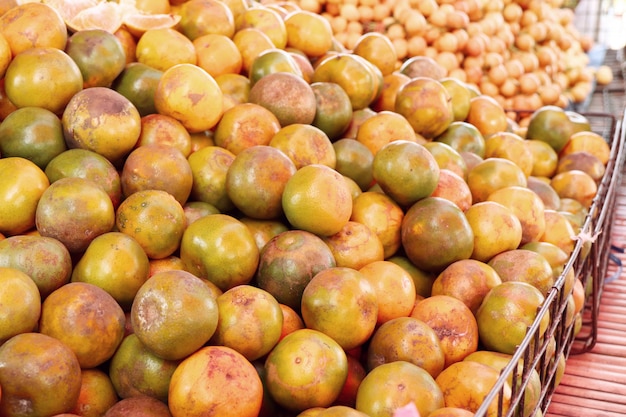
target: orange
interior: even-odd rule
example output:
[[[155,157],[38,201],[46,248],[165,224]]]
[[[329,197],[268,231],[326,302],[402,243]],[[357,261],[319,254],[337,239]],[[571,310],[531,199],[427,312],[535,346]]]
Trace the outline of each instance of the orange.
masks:
[[[83,77],[83,88],[98,87],[110,87],[119,74],[124,70],[126,63],[126,58],[124,49],[119,39],[112,33],[99,29],[90,29],[76,32],[69,37],[65,51],[77,64]]]
[[[9,114],[17,109],[17,108],[8,98],[6,94],[5,85],[5,80],[3,77],[0,81],[0,118],[2,119],[6,118]]]
[[[336,405],[342,405],[354,408],[356,403],[356,396],[360,385],[367,373],[364,366],[361,362],[359,358],[351,354],[347,354],[348,368],[348,375],[340,393],[334,403]]]
[[[84,282],[95,285],[103,289],[108,293],[126,310],[130,309],[134,297],[141,286],[148,278],[150,267],[148,258],[139,243],[128,235],[118,232],[110,232],[99,236],[92,240],[85,252],[74,266],[71,278],[72,282]]]
[[[305,10],[297,10],[288,14],[284,19],[287,37],[287,41],[286,46],[302,52],[309,58],[322,56],[331,49],[332,45],[333,32],[329,21],[321,15]]]
[[[480,306],[486,294],[494,287],[503,282],[495,270],[489,264],[473,259],[465,259],[453,263],[438,274],[432,285],[432,296],[441,295],[446,295],[454,297],[464,302],[467,307],[475,314],[477,310]]]
[[[371,103],[370,107],[376,112],[385,110],[390,111],[394,111],[395,107],[395,100],[397,96],[397,93],[402,86],[410,80],[410,77],[397,71],[383,76],[383,81],[380,93],[376,99]]]
[[[522,137],[514,133],[508,132],[497,132],[486,137],[485,142],[485,158],[502,158],[510,160],[521,168],[526,177],[532,174],[534,164],[533,155]]]
[[[461,176],[450,170],[445,168],[440,170],[439,180],[435,189],[431,194],[431,197],[439,197],[447,199],[455,204],[464,212],[469,209],[472,204],[472,196],[471,191],[466,181]]]
[[[65,245],[71,253],[82,253],[94,238],[104,233],[111,231],[115,223],[115,211],[111,200],[106,192],[97,184],[88,179],[67,177],[59,180],[50,185],[41,196],[36,211],[35,219],[38,232],[43,236],[55,238]]]
[[[372,165],[374,156],[368,148],[360,142],[356,140],[348,138],[343,138],[333,142],[332,145],[334,149],[336,158],[336,164],[335,169],[341,174],[350,178],[355,181],[361,190],[369,188],[373,181]]]
[[[35,226],[35,216],[38,203],[42,195],[50,184],[49,180],[42,169],[29,160],[19,157],[3,157],[0,161],[0,176],[4,179],[0,184],[0,220],[0,232],[8,236],[23,233]]]
[[[279,303],[279,306],[282,312],[283,318],[283,323],[280,336],[279,341],[289,334],[297,330],[305,328],[304,322],[298,312],[292,308],[285,304]]]
[[[224,112],[238,104],[247,103],[250,87],[250,80],[245,76],[241,74],[226,73],[216,76],[215,79],[219,86],[222,92],[224,101]]]
[[[217,304],[209,287],[199,278],[186,271],[172,270],[157,273],[147,280],[140,288],[133,302],[130,314],[133,331],[148,350],[164,360],[177,360],[185,358],[200,348],[208,341],[215,331],[218,319]],[[154,314],[159,314],[159,320],[153,320]]]
[[[443,133],[454,120],[454,115],[449,94],[445,87],[438,81],[432,78],[426,77],[415,77],[406,83],[398,90],[395,105],[395,111],[405,117],[414,129],[416,133],[428,139],[436,137]]]
[[[527,128],[526,138],[541,140],[547,143],[558,153],[563,149],[573,134],[578,131],[585,130],[590,130],[588,125],[575,123],[564,109],[554,105],[546,105],[534,111],[530,116]]]
[[[396,68],[396,63],[398,59],[395,47],[389,38],[381,33],[376,31],[365,33],[358,38],[352,48],[353,53],[358,55],[366,59],[371,62],[379,68],[383,76],[391,74]]]
[[[243,216],[238,219],[247,226],[250,230],[260,251],[261,251],[266,244],[274,237],[288,229],[282,220],[282,218],[278,220],[261,220]]]
[[[552,243],[539,241],[541,242],[530,242],[520,247],[520,249],[525,249],[537,252],[544,256],[552,268],[555,278],[559,277],[563,271],[565,265],[569,258],[569,255],[559,247]],[[568,274],[564,286],[564,292],[568,294],[571,289],[571,284],[570,280],[572,274]]]
[[[245,149],[257,145],[268,145],[272,138],[280,129],[280,122],[271,111],[260,105],[246,102],[237,104],[225,111],[222,117],[215,128],[214,139],[216,145],[226,149],[236,155]]]
[[[157,13],[147,13],[140,11],[134,12],[125,13],[123,17],[123,27],[138,39],[146,32],[149,30],[175,28],[181,19],[181,15],[169,14],[167,12]],[[165,1],[165,3],[169,9],[169,2]]]
[[[444,369],[445,359],[445,354],[437,333],[428,324],[421,320],[413,317],[407,316],[389,320],[378,327],[372,337],[368,346],[366,355],[367,367],[370,372],[377,367],[387,363],[398,361],[405,361],[418,366],[426,371],[434,378]]]
[[[76,414],[69,414],[69,416],[77,415],[85,417],[96,417],[102,415],[118,402],[118,397],[114,387],[107,373],[97,368],[85,369],[81,370],[81,386],[79,396],[75,405],[70,411]]]
[[[352,111],[352,118],[347,128],[344,132],[342,136],[345,138],[350,138],[355,139],[357,134],[358,130],[364,121],[378,113],[368,107],[365,108]]]
[[[339,344],[330,337],[319,331],[311,329],[300,329],[291,333],[281,340],[269,354],[264,365],[266,373],[266,388],[274,401],[279,405],[294,412],[300,412],[313,407],[330,407],[339,395],[346,380],[348,372],[348,364],[346,354]]]
[[[299,312],[300,311],[302,294],[305,288],[312,278],[320,271],[336,266],[336,261],[328,245],[318,236],[302,230],[288,230],[278,234],[270,240],[266,244],[261,250],[258,268],[255,279],[257,285],[271,294],[280,302]]]
[[[154,96],[155,107],[159,113],[171,116],[180,121],[191,134],[213,128],[219,121],[223,112],[223,96],[219,87],[212,76],[199,67],[189,63],[181,63],[166,70],[161,77],[157,86]]]
[[[392,262],[383,260],[384,261],[374,261],[358,269],[370,283],[376,293],[378,302],[378,313],[377,324],[379,325],[397,317],[405,317],[409,315],[413,309],[416,297],[416,293],[415,284],[410,274],[399,265]]]
[[[499,254],[493,257],[488,263],[498,274],[503,282],[514,281],[520,281],[529,283],[538,289],[545,296],[552,288],[555,282],[555,279],[551,265],[541,253],[525,249],[513,249]]]
[[[159,272],[167,270],[183,270],[184,266],[181,261],[179,257],[174,255],[169,255],[171,256],[165,258],[159,259],[149,259],[149,266],[150,268],[149,273],[149,277]]]
[[[442,84],[448,91],[451,98],[454,117],[454,120],[461,122],[465,121],[469,112],[471,98],[474,96],[465,82],[459,79],[452,77],[447,77],[440,80]]]
[[[572,253],[576,242],[572,237],[576,235],[574,228],[567,218],[567,217],[557,210],[544,210],[544,215],[546,223],[546,228],[539,241],[551,243],[563,250],[568,255]]]
[[[364,192],[354,199],[352,212],[350,220],[361,223],[367,226],[377,235],[383,246],[384,259],[386,259],[392,256],[397,252],[401,245],[401,226],[404,215],[403,209],[387,195],[375,192]]]
[[[235,43],[227,36],[220,34],[205,34],[193,40],[193,45],[196,52],[197,60],[197,65],[207,71],[211,76],[216,77],[225,74],[239,74],[243,66],[243,60],[240,52]]]
[[[71,255],[65,246],[58,240],[51,238],[34,235],[17,235],[0,239],[0,266],[19,270],[25,273],[37,286],[41,299],[45,298],[54,290],[69,282],[73,265]]]
[[[453,172],[464,179],[467,177],[468,166],[460,153],[450,146],[442,142],[431,141],[423,144],[423,145],[434,157],[440,169],[446,169]]]
[[[453,121],[443,133],[435,138],[435,141],[444,143],[449,145],[459,153],[467,152],[471,152],[484,159],[485,151],[485,140],[481,132],[472,124],[462,121]]]
[[[131,101],[142,117],[156,112],[154,101],[154,95],[158,83],[161,77],[162,72],[142,63],[136,62],[133,56],[133,62],[128,64],[112,85],[113,89]]]
[[[455,261],[470,258],[474,245],[474,238],[472,228],[464,214],[454,203],[439,197],[427,197],[414,204],[404,215],[401,231],[402,245],[409,259],[420,269],[433,272],[440,272]]]
[[[416,301],[430,296],[432,284],[436,277],[433,273],[421,270],[414,265],[406,256],[400,255],[395,255],[387,259],[388,260],[400,266],[412,276],[416,290]]]
[[[168,405],[173,417],[198,417],[206,415],[207,410],[212,410],[218,415],[226,417],[256,417],[261,409],[263,394],[263,384],[254,366],[241,355],[232,349],[222,346],[206,346],[183,360],[172,376],[168,399]]]
[[[471,258],[483,262],[487,262],[499,253],[518,248],[522,239],[522,225],[519,219],[511,209],[499,203],[492,201],[485,201],[474,204],[465,211],[465,215],[472,229],[474,236],[474,248]]]
[[[430,413],[427,417],[473,417],[474,413],[463,408],[455,407],[442,407]]]
[[[380,365],[366,375],[358,389],[356,400],[356,409],[363,412],[372,417],[392,417],[397,409],[403,407],[413,402],[420,416],[427,416],[433,411],[444,406],[444,398],[442,390],[438,387],[431,375],[423,369],[409,362],[403,361],[396,361]]]
[[[77,64],[63,50],[52,47],[32,47],[14,56],[5,73],[5,89],[7,97],[16,107],[41,107],[57,114],[61,114],[72,97],[83,89],[83,78]]]
[[[226,291],[216,298],[219,314],[218,325],[211,339],[211,344],[232,348],[251,362],[268,354],[279,340],[283,327],[283,317],[282,310],[277,300],[268,292],[252,285],[239,285]]]
[[[68,149],[54,158],[46,165],[45,172],[51,183],[66,177],[80,177],[94,182],[100,185],[109,196],[113,204],[114,208],[118,207],[122,199],[122,191],[120,177],[116,168],[110,161],[100,154],[84,149]]]
[[[282,197],[282,206],[288,221],[293,227],[314,233],[323,236],[329,236],[339,232],[349,221],[352,210],[352,197],[347,184],[341,174],[324,165],[312,164],[301,168],[287,181]]]
[[[374,156],[381,148],[388,143],[399,140],[415,141],[415,133],[411,125],[408,120],[399,114],[392,111],[381,111],[364,121],[359,128],[356,135],[356,140],[361,143],[367,146]]]
[[[537,139],[527,139],[525,142],[526,146],[532,154],[533,166],[531,171],[531,175],[537,177],[552,177],[554,174],[558,165],[559,156],[556,152],[547,142]]]
[[[341,417],[339,416],[348,417],[367,417],[368,415],[357,410],[351,407],[342,405],[334,405],[327,408],[320,412],[317,416],[322,417]]]
[[[596,196],[598,188],[597,184],[589,174],[583,171],[577,170],[569,170],[554,175],[551,179],[550,184],[556,191],[560,198],[570,198],[576,200],[585,208],[589,208],[593,202]]]
[[[70,348],[76,356],[82,368],[93,368],[100,365],[112,357],[123,338],[125,327],[125,316],[123,310],[112,296],[96,285],[79,282],[73,282],[60,287],[49,295],[42,304],[39,332],[58,339]]]
[[[138,111],[131,101],[121,94],[111,89],[103,87],[92,87],[80,91],[72,97],[63,113],[62,120],[67,144],[69,148],[79,148],[91,150],[109,159],[112,163],[117,164],[133,149],[139,137],[141,128],[141,117]]]
[[[468,171],[467,180],[468,185],[471,191],[474,203],[486,201],[492,193],[502,188],[513,186],[526,187],[527,183],[527,179],[521,168],[513,162],[507,159],[501,158],[488,158],[479,162],[472,168]]]
[[[180,246],[180,256],[187,270],[199,277],[211,281],[223,291],[227,290],[233,287],[250,282],[256,271],[259,261],[259,250],[252,234],[246,225],[235,218],[225,214],[209,214],[197,220],[185,229]],[[211,252],[211,256],[205,255]]]
[[[468,355],[476,351],[479,343],[478,327],[473,312],[460,300],[451,296],[443,295],[434,295],[416,303],[414,308],[410,314],[411,317],[421,320],[433,329],[438,336],[445,359],[444,369],[454,363],[461,361]]]
[[[407,140],[397,140],[387,144],[375,154],[372,167],[374,179],[384,192],[400,205],[406,207],[432,194],[436,187],[439,177],[439,167],[434,157],[423,145]]]
[[[322,130],[329,138],[333,142],[340,139],[352,121],[353,113],[350,98],[343,88],[337,84],[328,82],[315,82],[310,85],[316,97],[316,111],[315,116],[311,124],[316,127]]]
[[[470,361],[461,361],[453,364],[448,367],[436,378],[436,382],[443,393],[444,401],[446,407],[453,407],[462,408],[472,412],[477,411],[482,404],[486,395],[490,393],[499,377],[501,373],[492,367],[478,362]],[[509,408],[511,400],[511,388],[507,381],[504,385],[500,395],[495,398],[487,407],[487,416],[494,417],[498,415],[498,409],[502,401],[502,409],[505,413]]]
[[[160,71],[164,71],[178,64],[197,64],[197,59],[196,50],[192,41],[176,30],[171,28],[163,29],[149,29],[138,40],[136,48],[136,58],[138,62],[148,65]]]
[[[238,30],[233,36],[232,39],[239,51],[242,57],[242,73],[246,75],[249,73],[255,59],[262,53],[275,47],[268,35],[256,28],[246,28]]]
[[[571,154],[571,153],[585,151],[595,156],[605,165],[608,163],[611,153],[610,147],[606,140],[599,134],[591,131],[583,131],[572,134],[563,149],[560,151],[559,156],[562,157]]]
[[[115,404],[107,411],[108,417],[120,417],[142,413],[148,413],[156,417],[171,417],[170,411],[165,403],[147,395],[140,395],[122,399]]]
[[[186,159],[191,153],[191,137],[183,125],[173,117],[159,114],[150,114],[141,117],[141,132],[136,145],[137,147],[152,144],[167,145],[177,149],[182,153]]]
[[[544,203],[545,209],[558,210],[561,205],[560,198],[554,188],[550,185],[550,181],[548,177],[532,177],[528,177],[527,183],[527,187],[536,193]]]
[[[42,169],[46,169],[47,164],[55,157],[66,150],[66,146],[61,123],[57,115],[48,110],[38,107],[25,107],[16,110],[7,116],[0,125],[0,134],[4,138],[0,143],[0,152],[4,158],[11,157],[21,157],[31,160]]]
[[[135,192],[126,198],[117,209],[115,216],[115,223],[118,230],[134,238],[143,249],[148,257],[152,259],[164,258],[174,253],[178,248],[186,226],[184,211],[180,203],[170,194],[162,190],[147,189]]]
[[[598,157],[586,151],[578,151],[559,157],[556,172],[557,173],[570,170],[579,170],[585,172],[598,183],[602,180],[606,171],[606,167],[605,166]]]
[[[248,8],[239,15],[235,21],[235,27],[236,31],[249,28],[257,29],[266,34],[270,39],[275,48],[284,49],[287,45],[287,31],[285,22],[278,12],[262,5],[258,7],[252,7]]]
[[[500,284],[493,288],[485,297],[476,315],[481,343],[486,349],[504,353],[513,354],[525,336],[527,329],[536,319],[538,310],[544,300],[544,296],[541,291],[534,286],[526,282],[516,281],[508,281]],[[546,331],[549,321],[549,313],[540,318],[538,333],[540,337]]]
[[[188,201],[183,207],[184,212],[187,226],[196,220],[206,215],[219,213],[219,210],[214,206],[212,204],[200,201]]]
[[[116,32],[123,24],[123,10],[119,3],[109,2],[100,2],[93,6],[82,10],[70,17],[68,16],[65,21],[68,29],[73,32],[77,32],[83,30],[98,29],[105,30],[111,33]]]
[[[0,412],[4,415],[16,415],[23,414],[23,400],[27,395],[30,409],[33,415],[52,415],[67,412],[75,405],[78,399],[81,387],[81,372],[80,365],[75,355],[68,346],[56,338],[40,333],[32,333],[28,332],[15,336],[0,346],[0,386],[2,386],[2,400],[0,404]],[[28,362],[28,367],[24,367],[24,361]]]
[[[338,267],[323,269],[313,277],[304,289],[301,302],[301,315],[306,327],[319,331],[330,337],[340,345],[343,349],[348,350],[358,347],[368,340],[374,331],[377,321],[377,315],[378,307],[375,290],[367,279],[357,270],[347,267]]]
[[[38,287],[32,279],[24,272],[15,268],[0,267],[0,281],[2,290],[0,290],[0,302],[3,306],[3,313],[0,317],[1,328],[0,335],[0,344],[4,343],[12,337],[18,334],[31,332],[36,329],[41,311],[41,298]]]
[[[355,221],[348,221],[340,231],[335,234],[322,238],[332,251],[337,267],[346,267],[354,269],[358,269],[372,262],[384,260],[384,248],[380,240],[373,230],[366,225]]]
[[[492,97],[481,93],[479,96],[473,97],[470,101],[470,106],[466,121],[476,127],[485,138],[495,133],[506,131],[508,119],[504,110],[500,104]]]
[[[292,160],[298,170],[306,165],[315,164],[325,165],[331,168],[335,169],[336,165],[336,154],[332,143],[327,135],[321,129],[309,124],[294,123],[283,127],[277,132],[273,136],[269,143],[270,146],[280,150]]]
[[[235,207],[226,192],[226,178],[227,172],[235,157],[233,153],[224,148],[217,146],[208,146],[194,152],[189,156],[188,160],[192,169],[193,181],[191,196],[191,200],[210,203],[221,212],[227,212]]]
[[[502,188],[491,193],[488,198],[488,201],[493,201],[501,204],[511,209],[515,216],[519,219],[522,226],[522,237],[521,244],[539,240],[545,231],[546,225],[544,212],[545,206],[539,196],[533,191],[526,187],[518,186],[510,186]]]
[[[123,340],[109,363],[108,374],[112,385],[120,399],[144,395],[155,398],[163,402],[167,402],[169,384],[173,373],[180,362],[179,360],[169,360],[163,359],[151,352],[140,340],[136,334],[128,334]]]
[[[181,17],[178,27],[183,34],[192,41],[201,36],[210,33],[221,34],[231,38],[235,31],[235,25],[233,13],[226,3],[218,0],[190,0],[183,2],[178,12]]]
[[[114,34],[120,42],[123,48],[125,55],[126,59],[125,60],[127,66],[135,61],[136,57],[136,44],[137,42],[134,36],[123,26],[114,32]]]
[[[23,4],[17,5],[6,11],[0,18],[0,32],[10,45],[11,51],[14,57],[26,49],[33,48],[47,47],[64,50],[67,42],[67,29],[62,17],[57,11],[47,4],[35,3],[28,2]]]

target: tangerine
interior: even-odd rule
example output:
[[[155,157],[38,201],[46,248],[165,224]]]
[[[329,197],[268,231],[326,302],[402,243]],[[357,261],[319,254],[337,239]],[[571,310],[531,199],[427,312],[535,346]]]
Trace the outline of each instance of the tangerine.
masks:
[[[351,122],[353,114],[350,98],[344,89],[337,84],[328,82],[315,82],[310,85],[316,97],[316,109],[315,116],[311,124],[316,127],[322,130],[328,137],[333,142],[339,139],[346,130]]]
[[[336,261],[336,266],[341,267],[346,267],[354,269],[359,269],[372,262],[381,261],[384,259],[384,248],[381,241],[376,233],[368,226],[364,224],[350,220],[344,226],[340,231],[332,235],[323,237],[324,242],[328,245]]]
[[[12,56],[14,57],[24,50],[32,48],[49,47],[64,51],[68,37],[67,29],[62,17],[54,8],[47,4],[27,2],[22,4],[17,4],[6,11],[0,18],[0,32],[9,44],[11,49]]]
[[[522,225],[519,219],[511,209],[499,203],[492,201],[484,201],[472,205],[465,211],[465,215],[472,229],[474,236],[474,249],[470,258],[483,262],[487,262],[500,253],[518,248],[522,239]]]
[[[96,87],[110,87],[113,82],[124,69],[126,65],[126,56],[121,42],[113,33],[100,29],[86,29],[74,33],[68,38],[65,51],[76,63],[83,77],[83,88]]]
[[[229,168],[236,156],[230,151],[222,147],[216,146],[207,146],[190,154],[188,161],[192,170],[193,180],[191,194],[191,200],[209,203],[223,213],[233,209],[234,205],[228,196],[226,189],[226,177]]]
[[[142,63],[136,62],[133,58],[133,63],[127,64],[125,68],[113,83],[112,88],[125,97],[134,105],[139,113],[142,117],[157,112],[154,101],[154,95],[159,81],[163,72]]]
[[[0,302],[3,306],[3,311],[0,317],[0,345],[4,343],[15,335],[34,331],[37,326],[41,312],[41,298],[38,287],[32,279],[24,272],[18,269],[9,267],[0,267]]]
[[[214,140],[216,145],[226,149],[236,155],[245,149],[257,145],[268,145],[275,134],[280,130],[281,126],[277,117],[269,110],[261,105],[247,102],[237,104],[225,111],[214,132]]]

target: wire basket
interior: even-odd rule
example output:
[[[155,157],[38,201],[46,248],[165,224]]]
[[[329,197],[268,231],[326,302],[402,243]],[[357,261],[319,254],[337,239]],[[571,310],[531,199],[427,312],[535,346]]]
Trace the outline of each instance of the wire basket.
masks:
[[[621,181],[624,152],[625,132],[622,128],[626,114],[619,119],[609,113],[581,113],[590,121],[593,131],[603,136],[611,148],[610,160],[579,234],[573,251],[563,271],[546,297],[526,335],[492,389],[476,412],[475,417],[485,417],[492,402],[498,401],[498,416],[522,416],[525,406],[525,390],[535,369],[539,374],[542,388],[539,399],[531,415],[540,410],[545,414],[557,384],[561,356],[563,361],[570,355],[586,352],[595,346],[597,335],[597,322],[604,281],[610,260],[612,215],[615,208],[617,189]],[[580,331],[576,334],[575,323],[568,319],[568,295],[564,290],[565,277],[572,271],[589,291],[582,313],[583,323]],[[510,407],[504,408],[504,391],[508,380],[512,380]],[[542,337],[540,330],[540,321],[549,314],[549,325]]]

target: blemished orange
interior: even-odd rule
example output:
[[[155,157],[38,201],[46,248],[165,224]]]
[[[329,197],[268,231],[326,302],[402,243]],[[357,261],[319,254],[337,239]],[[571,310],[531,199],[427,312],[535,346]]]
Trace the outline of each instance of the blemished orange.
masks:
[[[356,140],[349,138],[342,138],[333,142],[332,145],[335,151],[336,161],[335,169],[341,174],[350,178],[355,181],[361,190],[366,190],[372,185],[373,181],[372,165],[374,157],[369,148]]]
[[[325,165],[335,170],[337,160],[335,150],[331,141],[327,135],[321,129],[309,124],[294,123],[283,127],[277,132],[273,136],[268,145],[284,152],[294,163],[297,169],[299,169],[306,165],[315,164]]]
[[[178,11],[181,17],[178,27],[181,32],[192,41],[201,36],[210,33],[214,33],[232,37],[235,31],[235,23],[233,13],[226,3],[218,0],[189,0],[182,3]]]
[[[431,194],[432,197],[439,197],[447,199],[454,203],[464,212],[470,208],[472,204],[472,196],[471,191],[466,181],[456,173],[448,169],[440,169],[439,180],[435,189]]]
[[[330,50],[332,46],[333,32],[329,21],[321,15],[305,10],[297,10],[288,14],[284,19],[287,36],[287,47],[295,49],[305,54],[307,57],[312,58],[321,56]]]
[[[526,187],[518,186],[510,186],[499,189],[493,192],[489,195],[487,200],[499,203],[510,209],[519,220],[522,226],[522,239],[520,243],[522,245],[532,241],[538,241],[544,233],[546,228],[546,224],[544,212],[546,207],[540,197],[533,191]]]
[[[155,113],[146,115],[141,118],[141,132],[136,144],[137,147],[152,144],[158,144],[171,146],[177,149],[187,158],[191,153],[191,137],[189,133],[181,123],[173,117]]]
[[[467,177],[467,183],[471,191],[474,203],[486,201],[493,192],[499,189],[511,186],[516,186],[527,187],[527,179],[522,169],[513,162],[507,159],[501,158],[487,158],[477,163],[474,167],[469,170]]]
[[[123,16],[119,4],[110,2],[100,2],[81,10],[69,18],[64,19],[68,29],[73,32],[77,32],[83,30],[100,29],[113,33],[123,26]]]
[[[157,85],[154,96],[154,101],[157,111],[162,114],[169,115],[180,121],[190,133],[201,132],[213,128],[219,121],[223,113],[223,95],[218,85],[213,77],[200,67],[187,63],[180,63],[164,71]],[[191,95],[196,99],[190,100]]]
[[[352,196],[349,188],[342,175],[325,165],[313,164],[302,167],[290,178],[285,187],[282,198],[283,210],[289,222],[293,227],[304,230],[323,236],[330,236],[340,231],[350,219],[352,208]]]
[[[39,328],[39,332],[57,339],[62,342],[73,351],[83,369],[97,367],[112,357],[124,336],[126,318],[121,307],[111,295],[101,288],[95,285],[81,282],[75,282],[64,285],[53,292],[43,301]]]
[[[576,241],[571,237],[576,235],[574,228],[565,215],[557,210],[547,209],[543,211],[546,223],[546,228],[543,234],[538,241],[552,243],[569,255],[573,251]]]
[[[194,47],[193,42],[178,31],[172,28],[166,28],[162,29],[149,29],[139,38],[136,48],[136,61],[148,65],[160,71],[164,71],[178,64],[191,64],[195,65],[197,61],[196,49]]]
[[[238,104],[247,103],[250,87],[250,79],[240,73],[238,74],[228,73],[214,77],[222,92],[224,101],[224,112]]]
[[[178,248],[186,226],[186,222],[183,207],[172,195],[165,191],[149,189],[136,192],[127,197],[120,205],[116,211],[115,220],[117,230],[134,238],[141,246],[149,258],[154,259],[164,258],[173,254]]]
[[[95,368],[91,369],[81,369],[81,386],[79,396],[75,405],[70,411],[70,416],[74,415],[79,415],[85,417],[97,417],[102,415],[119,400],[118,396],[108,374],[100,369]]]
[[[239,74],[243,66],[243,59],[237,46],[231,38],[221,34],[205,34],[193,40],[193,44],[197,57],[197,65],[205,70],[214,77],[225,74]]]
[[[377,112],[385,110],[390,111],[394,111],[395,107],[395,100],[399,89],[410,80],[410,77],[397,71],[396,71],[384,76],[380,94],[378,96],[372,103],[370,106],[373,110]]]
[[[34,331],[37,327],[41,311],[41,296],[38,288],[34,281],[22,270],[10,267],[0,267],[0,282],[3,288],[0,294],[0,300],[6,313],[0,319],[1,326],[0,335],[0,343],[4,343],[12,337],[18,334]]]
[[[165,12],[161,13],[147,13],[144,11],[126,13],[123,18],[123,27],[138,39],[148,30],[174,28],[182,20],[180,15]],[[165,3],[169,9],[169,2],[165,0]],[[156,1],[152,3],[156,6]]]
[[[229,168],[236,156],[231,151],[219,146],[207,146],[194,152],[189,156],[188,160],[192,169],[193,177],[193,182],[191,194],[191,200],[210,203],[221,212],[227,212],[235,208],[226,191],[226,176]]]
[[[545,257],[539,252],[519,248],[503,252],[493,257],[488,263],[498,274],[503,282],[514,281],[519,281],[528,283],[534,286],[545,296],[554,287],[555,279],[552,267]]]
[[[330,249],[335,259],[337,266],[358,269],[372,262],[381,261],[384,259],[384,248],[377,234],[368,225],[353,221],[348,221],[340,231],[332,235],[323,237],[323,239]]]
[[[398,60],[396,49],[390,39],[379,32],[374,31],[362,34],[356,41],[352,49],[354,53],[368,60],[379,68],[383,76],[391,74],[396,68],[396,63]]]
[[[493,97],[483,94],[478,95],[470,100],[470,108],[467,116],[466,121],[477,127],[481,134],[485,137],[495,133],[506,131],[508,123],[506,113],[500,104],[493,98]]]
[[[430,141],[423,144],[423,145],[434,157],[440,169],[440,170],[445,169],[453,172],[464,179],[467,177],[468,168],[464,158],[462,157],[460,153],[449,145],[442,142],[434,141]]]
[[[569,170],[554,175],[551,179],[550,184],[556,191],[560,198],[570,198],[576,200],[586,208],[590,208],[597,194],[598,188],[597,184],[593,178],[586,172],[579,170]]]
[[[215,128],[213,138],[216,145],[226,149],[236,155],[245,149],[257,145],[268,145],[273,137],[281,128],[280,123],[276,117],[271,111],[260,105],[252,103],[247,102],[237,104],[225,111],[222,117]]]
[[[240,53],[242,58],[242,73],[247,75],[249,72],[255,59],[263,52],[275,47],[268,35],[258,29],[250,27],[250,28],[241,29],[236,32],[232,38]]]
[[[261,251],[272,238],[289,229],[282,219],[273,219],[267,220],[255,219],[245,216],[239,218],[239,220],[249,228],[260,251]]]
[[[533,155],[533,167],[531,171],[531,175],[537,177],[545,177],[549,178],[553,176],[557,168],[559,158],[554,148],[544,141],[536,139],[526,139],[525,143],[527,147]]]
[[[562,150],[560,151],[559,155],[562,156],[576,152],[585,151],[590,153],[598,158],[602,163],[606,165],[610,158],[611,150],[608,143],[600,134],[590,131],[583,131],[572,134]]]
[[[285,304],[279,303],[279,306],[282,311],[283,319],[283,323],[280,336],[279,341],[289,334],[296,330],[305,328],[304,322],[298,312],[289,306]]]
[[[498,158],[502,158],[510,160],[520,167],[527,177],[532,174],[534,163],[533,154],[522,137],[514,133],[508,132],[497,132],[485,138],[485,151],[484,158],[488,158],[493,157]]]
[[[235,21],[235,30],[239,31],[243,29],[252,28],[260,30],[269,37],[275,47],[279,49],[285,49],[287,42],[287,30],[283,19],[278,12],[268,7],[262,6],[259,7],[249,8],[242,12]]]
[[[399,114],[392,111],[381,111],[364,121],[359,128],[356,135],[356,140],[367,146],[374,156],[385,145],[393,141],[399,140],[416,141],[415,132],[407,119]]]
[[[218,415],[226,417],[253,417],[257,416],[261,408],[263,397],[263,384],[260,377],[255,368],[245,357],[232,349],[224,346],[206,346],[193,353],[182,361],[172,376],[168,398],[168,405],[173,417],[200,417],[206,414],[207,410],[212,410]]]
[[[398,317],[405,317],[409,315],[413,309],[416,298],[416,291],[414,282],[410,274],[400,266],[392,262],[383,260],[384,261],[374,261],[358,269],[370,283],[376,292],[378,303],[378,313],[377,324],[381,324]]]
[[[208,341],[215,331],[218,319],[217,303],[210,290],[201,279],[186,271],[171,270],[157,273],[147,280],[138,291],[132,305],[130,316],[133,331],[146,348],[159,357],[168,360],[181,360],[200,348]],[[156,313],[157,308],[160,312],[161,319],[157,321],[150,319],[151,315]]]
[[[307,328],[319,331],[330,337],[344,349],[349,350],[359,347],[369,339],[376,327],[378,306],[375,290],[370,283],[359,271],[352,268],[339,266],[326,269],[317,273],[310,281],[303,291],[301,303],[301,315]]]

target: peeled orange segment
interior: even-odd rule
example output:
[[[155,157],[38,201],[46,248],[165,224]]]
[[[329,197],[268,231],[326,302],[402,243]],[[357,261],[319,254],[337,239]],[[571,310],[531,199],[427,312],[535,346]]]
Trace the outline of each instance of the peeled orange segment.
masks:
[[[175,27],[181,19],[180,15],[169,14],[161,13],[153,14],[138,12],[128,13],[123,17],[123,23],[129,32],[135,36],[139,37],[146,31],[152,29],[166,29]]]
[[[112,2],[101,2],[96,5],[83,10],[78,13],[66,23],[69,29],[74,32],[81,30],[96,29],[106,30],[111,33],[115,32],[123,25],[123,9],[119,4]]]
[[[61,16],[66,24],[73,19],[76,15],[84,10],[94,7],[98,4],[98,0],[43,0],[42,2],[56,10]]]

